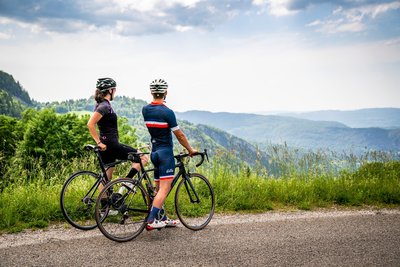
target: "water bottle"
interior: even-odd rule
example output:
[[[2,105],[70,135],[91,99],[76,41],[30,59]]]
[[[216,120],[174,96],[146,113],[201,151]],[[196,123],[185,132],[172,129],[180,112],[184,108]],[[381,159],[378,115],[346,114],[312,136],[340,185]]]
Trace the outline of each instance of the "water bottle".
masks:
[[[134,188],[134,184],[129,182],[125,182],[121,183],[123,184],[119,189],[118,193],[122,195],[123,195],[124,191],[125,193],[127,188],[125,187],[129,187],[131,190],[133,187],[133,192],[136,193],[136,188]]]

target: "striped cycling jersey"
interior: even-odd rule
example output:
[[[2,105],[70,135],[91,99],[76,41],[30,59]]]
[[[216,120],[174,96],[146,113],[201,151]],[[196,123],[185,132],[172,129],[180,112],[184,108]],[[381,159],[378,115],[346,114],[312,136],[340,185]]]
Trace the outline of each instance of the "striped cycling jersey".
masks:
[[[151,140],[153,147],[153,151],[161,147],[173,147],[172,136],[171,132],[179,129],[174,112],[163,104],[153,102],[143,107],[142,112],[145,123],[151,136]]]

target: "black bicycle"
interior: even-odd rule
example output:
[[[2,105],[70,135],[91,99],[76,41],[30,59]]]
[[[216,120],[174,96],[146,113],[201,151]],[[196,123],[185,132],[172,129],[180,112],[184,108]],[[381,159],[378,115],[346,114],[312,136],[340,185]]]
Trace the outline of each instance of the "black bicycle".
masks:
[[[135,238],[143,231],[146,226],[146,220],[149,214],[150,208],[155,195],[155,188],[152,180],[149,175],[155,169],[145,169],[140,160],[141,156],[148,153],[131,153],[131,159],[135,162],[140,163],[141,169],[136,179],[122,178],[117,179],[107,184],[100,193],[96,201],[95,214],[95,218],[99,229],[106,237],[114,241],[121,242],[129,241]],[[192,173],[186,170],[184,159],[190,159],[188,154],[179,154],[174,156],[176,160],[176,167],[178,171],[173,180],[170,193],[175,191],[175,209],[176,215],[184,226],[192,230],[200,230],[207,226],[211,220],[215,209],[215,198],[213,189],[207,178],[198,173]],[[206,150],[199,152],[193,156],[200,156],[201,160],[196,165],[196,167],[200,166],[208,156]],[[107,199],[107,205],[104,205],[103,199]],[[173,188],[177,184],[176,190]]]
[[[95,214],[95,204],[100,190],[98,190],[100,185],[105,186],[110,180],[106,174],[106,170],[119,164],[130,161],[131,160],[121,160],[108,164],[104,164],[100,155],[100,148],[97,146],[89,145],[85,145],[85,150],[92,151],[96,154],[101,172],[97,173],[85,170],[83,171],[79,171],[71,175],[65,182],[62,188],[60,196],[60,204],[62,212],[66,220],[73,226],[82,230],[90,230],[96,228],[97,224],[94,216]]]

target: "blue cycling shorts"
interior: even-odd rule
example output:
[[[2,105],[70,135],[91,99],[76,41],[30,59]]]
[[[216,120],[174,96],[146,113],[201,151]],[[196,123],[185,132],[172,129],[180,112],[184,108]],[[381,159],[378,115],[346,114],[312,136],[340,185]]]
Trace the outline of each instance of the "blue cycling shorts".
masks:
[[[151,154],[151,160],[155,168],[154,175],[154,180],[156,181],[165,180],[169,180],[174,178],[175,166],[175,161],[172,148],[161,148],[154,151]]]

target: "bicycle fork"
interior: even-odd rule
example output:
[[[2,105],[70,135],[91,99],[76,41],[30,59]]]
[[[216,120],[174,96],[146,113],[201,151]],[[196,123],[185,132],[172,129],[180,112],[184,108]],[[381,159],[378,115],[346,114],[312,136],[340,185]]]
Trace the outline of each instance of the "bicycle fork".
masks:
[[[189,196],[191,203],[200,203],[200,199],[189,177],[185,175],[185,179],[184,184]],[[194,194],[194,199],[193,197]]]

